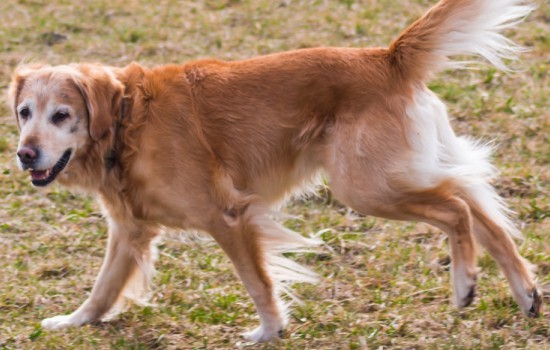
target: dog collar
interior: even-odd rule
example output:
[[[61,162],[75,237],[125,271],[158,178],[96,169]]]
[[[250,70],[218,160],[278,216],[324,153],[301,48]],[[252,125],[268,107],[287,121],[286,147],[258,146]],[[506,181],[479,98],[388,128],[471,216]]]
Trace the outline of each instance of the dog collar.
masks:
[[[114,144],[117,141],[122,119],[124,118],[126,110],[127,101],[127,97],[122,97],[121,102],[120,114],[118,119],[115,123],[114,128]],[[113,148],[109,150],[105,156],[104,161],[105,166],[107,170],[113,169],[116,164],[116,160],[117,158],[116,153],[114,145]]]

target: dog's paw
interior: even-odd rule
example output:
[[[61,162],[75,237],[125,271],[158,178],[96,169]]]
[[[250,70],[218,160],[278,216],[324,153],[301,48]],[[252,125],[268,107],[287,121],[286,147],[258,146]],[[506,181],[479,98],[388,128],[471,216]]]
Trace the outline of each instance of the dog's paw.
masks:
[[[464,286],[461,291],[455,290],[455,298],[454,302],[457,308],[463,308],[468,306],[471,305],[476,295],[476,284],[472,284],[474,285]]]
[[[42,320],[41,324],[43,328],[50,330],[55,330],[72,327],[76,327],[80,326],[85,323],[85,322],[77,317],[73,314],[67,315],[60,315],[49,318]]]
[[[536,318],[540,316],[541,315],[542,303],[542,296],[540,292],[535,288],[534,288],[532,292],[529,296],[531,298],[532,302],[531,306],[528,311],[527,314],[528,317]]]
[[[515,298],[523,313],[527,317],[532,318],[536,318],[541,316],[543,307],[543,300],[542,293],[536,287],[532,287],[524,291],[523,290],[519,293],[514,293],[514,298]]]
[[[471,305],[476,295],[476,282],[477,278],[475,273],[468,273],[465,271],[454,272],[453,277],[454,305],[459,308],[463,308]]]
[[[277,340],[283,336],[283,329],[268,329],[262,326],[260,326],[255,329],[249,332],[244,333],[243,336],[246,339],[255,342],[267,342]]]

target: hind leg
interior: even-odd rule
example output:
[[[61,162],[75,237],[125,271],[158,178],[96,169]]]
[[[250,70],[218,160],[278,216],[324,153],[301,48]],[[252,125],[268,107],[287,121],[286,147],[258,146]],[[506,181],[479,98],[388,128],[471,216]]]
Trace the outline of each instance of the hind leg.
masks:
[[[524,314],[529,317],[539,317],[542,306],[542,295],[536,286],[530,265],[525,259],[521,257],[514,242],[508,233],[499,225],[482,211],[478,209],[473,209],[474,213],[474,228],[476,237],[482,245],[496,261],[503,271],[509,282],[514,297]],[[471,208],[475,208],[474,204]]]
[[[460,198],[454,195],[452,183],[433,180],[430,175],[420,176],[408,170],[412,156],[410,146],[401,135],[406,133],[399,122],[389,123],[398,120],[393,116],[387,116],[382,124],[378,119],[368,122],[369,114],[352,124],[336,126],[326,151],[324,164],[331,180],[331,188],[336,198],[355,210],[364,214],[397,220],[413,220],[425,222],[440,228],[448,234],[451,248],[452,262],[451,270],[454,293],[454,303],[459,307],[464,307],[472,302],[474,295],[476,275],[476,255],[472,229],[472,218],[469,206]]]
[[[418,91],[413,101],[406,101],[406,108],[400,108],[397,102],[391,105],[391,110],[378,109],[354,119],[348,118],[343,122],[334,126],[329,136],[324,161],[333,183],[332,189],[336,196],[349,206],[365,214],[400,220],[418,220],[433,224],[449,234],[453,262],[452,269],[456,303],[460,306],[468,304],[473,296],[473,289],[468,292],[468,286],[474,284],[475,260],[472,238],[473,231],[481,243],[497,261],[510,282],[513,293],[524,313],[531,317],[540,314],[541,296],[537,290],[527,263],[520,255],[508,234],[515,231],[507,221],[504,209],[497,195],[484,180],[494,172],[488,160],[489,150],[465,139],[456,137],[449,123],[444,105],[429,91]],[[430,201],[419,201],[414,198],[425,198],[427,193],[438,192],[437,186],[443,195],[438,198],[429,195]],[[443,188],[446,181],[448,189]]]
[[[476,275],[477,271],[476,262],[476,249],[473,238],[472,229],[472,217],[468,205],[461,199],[455,196],[449,196],[438,194],[434,196],[434,191],[428,191],[429,197],[417,202],[414,197],[407,198],[407,202],[399,205],[395,208],[403,218],[429,223],[441,229],[448,234],[451,251],[451,276],[454,295],[454,304],[460,308],[470,305],[475,295]],[[422,192],[419,197],[424,197]]]
[[[421,192],[415,192],[401,194],[399,199],[388,203],[386,199],[378,201],[371,201],[363,206],[357,205],[359,201],[355,199],[353,208],[365,214],[396,220],[419,221],[427,223],[439,228],[448,234],[451,250],[451,273],[454,296],[454,304],[460,308],[470,305],[475,296],[476,274],[477,270],[476,263],[476,248],[474,242],[472,230],[472,217],[469,206],[461,199],[455,196],[446,194],[445,188],[441,187]]]

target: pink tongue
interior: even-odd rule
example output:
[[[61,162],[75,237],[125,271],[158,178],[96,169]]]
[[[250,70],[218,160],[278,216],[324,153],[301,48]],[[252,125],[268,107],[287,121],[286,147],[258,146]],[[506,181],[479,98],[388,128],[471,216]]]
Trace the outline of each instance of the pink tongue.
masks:
[[[33,180],[40,180],[44,179],[48,177],[48,171],[46,170],[32,170],[31,169],[30,174]]]

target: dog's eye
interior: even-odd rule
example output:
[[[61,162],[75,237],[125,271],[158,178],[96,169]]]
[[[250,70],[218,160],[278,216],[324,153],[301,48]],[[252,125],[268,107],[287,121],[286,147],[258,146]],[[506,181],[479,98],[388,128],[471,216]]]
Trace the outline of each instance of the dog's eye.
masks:
[[[58,124],[62,122],[68,118],[70,116],[69,113],[65,112],[58,112],[54,114],[52,118],[52,122],[55,124]]]
[[[24,120],[28,119],[30,115],[30,111],[29,108],[25,107],[19,111],[20,118]]]

